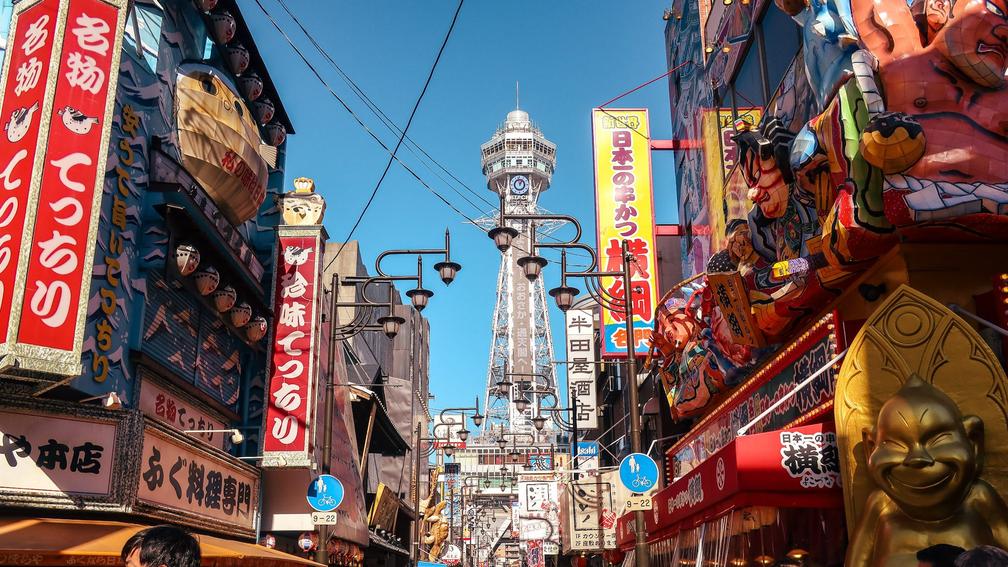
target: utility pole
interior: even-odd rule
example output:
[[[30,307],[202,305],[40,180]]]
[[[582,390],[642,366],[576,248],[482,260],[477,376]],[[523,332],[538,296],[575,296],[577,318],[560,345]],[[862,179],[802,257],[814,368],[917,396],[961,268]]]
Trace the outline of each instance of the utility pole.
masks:
[[[420,502],[420,494],[421,488],[420,484],[421,440],[421,421],[417,420],[414,433],[414,482],[415,486],[414,503],[414,508],[416,517],[413,527],[413,544],[411,547],[411,560],[414,566],[420,562],[420,539],[422,536],[422,523],[423,521],[422,512],[419,508]]]
[[[623,272],[624,304],[627,352],[627,377],[629,390],[631,450],[635,453],[641,453],[640,413],[636,371],[636,343],[634,335],[634,322],[631,280],[631,262],[634,258],[629,252],[628,240],[623,240],[621,245],[623,258]],[[648,549],[646,539],[644,513],[640,511],[635,511],[635,561],[636,567],[649,567]]]

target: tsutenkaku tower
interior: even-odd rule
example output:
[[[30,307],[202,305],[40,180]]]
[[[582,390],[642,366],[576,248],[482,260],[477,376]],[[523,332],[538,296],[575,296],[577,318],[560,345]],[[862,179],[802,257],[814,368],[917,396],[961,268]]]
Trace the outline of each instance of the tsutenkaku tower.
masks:
[[[520,232],[510,249],[502,255],[497,284],[497,297],[492,324],[492,336],[488,363],[486,404],[489,426],[503,425],[513,431],[534,431],[531,421],[540,395],[526,393],[531,389],[556,391],[556,381],[552,362],[554,358],[543,277],[529,283],[516,260],[529,253],[529,232],[531,228],[528,221],[508,221],[509,225]],[[481,145],[481,162],[488,188],[499,196],[503,196],[505,211],[510,214],[533,214],[547,212],[537,206],[538,196],[549,188],[556,158],[556,146],[544,137],[525,111],[517,109],[510,112],[488,142]],[[497,398],[498,383],[504,378],[505,367],[509,373],[524,375],[509,377],[514,384],[511,394],[506,400]],[[519,412],[511,401],[516,396],[523,396],[530,402],[527,410]],[[550,223],[535,226],[538,233],[549,233],[555,226]],[[498,225],[498,218],[483,219],[486,228]],[[544,429],[543,440],[556,433]],[[551,428],[552,420],[547,420],[547,427]]]

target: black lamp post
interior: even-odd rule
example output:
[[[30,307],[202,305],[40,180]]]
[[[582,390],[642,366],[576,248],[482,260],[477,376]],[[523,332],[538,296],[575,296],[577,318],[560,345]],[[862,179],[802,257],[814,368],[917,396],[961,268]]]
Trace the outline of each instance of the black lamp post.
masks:
[[[636,361],[633,304],[634,293],[631,278],[631,264],[637,260],[629,251],[628,241],[622,240],[621,247],[622,270],[618,271],[595,271],[597,264],[597,256],[593,248],[580,242],[582,229],[577,219],[568,215],[509,214],[505,212],[504,194],[501,194],[499,225],[488,233],[499,250],[506,252],[520,233],[515,227],[508,226],[508,222],[529,222],[529,253],[517,261],[530,281],[537,279],[546,265],[546,260],[537,254],[540,248],[553,248],[561,250],[561,284],[549,292],[562,312],[571,307],[579,290],[567,284],[567,277],[581,278],[585,281],[588,294],[605,309],[624,318],[627,348],[626,365],[629,388],[629,410],[631,447],[633,452],[641,452],[641,430],[640,407],[636,379]],[[558,221],[571,223],[575,229],[575,237],[563,242],[537,243],[535,237],[535,223],[543,221]],[[649,561],[643,512],[637,511],[635,515],[635,558],[637,567],[648,567]],[[585,271],[568,271],[566,263],[566,249],[581,249],[590,256],[590,264]],[[603,278],[621,278],[623,285],[623,298],[618,298],[608,293],[599,282]]]

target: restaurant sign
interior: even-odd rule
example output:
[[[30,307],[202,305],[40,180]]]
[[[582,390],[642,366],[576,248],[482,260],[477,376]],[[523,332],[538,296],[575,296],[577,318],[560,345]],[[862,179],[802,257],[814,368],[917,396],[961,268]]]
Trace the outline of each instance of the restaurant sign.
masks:
[[[116,462],[118,419],[101,420],[3,410],[0,417],[0,492],[55,496],[111,496],[113,489],[113,472]]]
[[[144,431],[137,499],[139,505],[191,518],[195,523],[250,535],[254,530],[254,522],[259,492],[259,479],[257,471],[252,467],[229,459],[226,454],[186,440],[178,439],[149,425]]]
[[[72,376],[80,375],[84,324],[88,305],[86,297],[92,271],[99,211],[119,65],[126,0],[45,0],[18,3],[14,9],[0,89],[0,117],[6,138],[0,146],[0,179],[6,192],[0,207],[0,320],[8,323],[0,329],[0,367]]]
[[[649,125],[647,109],[605,109],[595,108],[592,115],[599,263],[602,270],[609,272],[623,272],[623,257],[622,246],[625,241],[632,260],[630,264],[631,309],[634,322],[634,336],[630,341],[638,357],[647,354],[654,325],[655,304],[658,300],[657,277],[657,255],[655,235]],[[602,312],[602,353],[604,357],[626,358],[628,340],[625,327],[626,314],[605,308]],[[626,292],[622,277],[601,278],[602,285],[609,296],[622,300]]]
[[[609,523],[607,528],[603,519],[608,515],[612,515],[614,506],[613,487],[608,483],[596,478],[582,477],[582,480],[573,482],[565,486],[565,490],[561,498],[561,504],[567,517],[566,526],[563,535],[563,551],[587,551],[616,548],[616,533],[613,525]]]
[[[209,411],[199,408],[185,396],[176,394],[170,389],[157,384],[148,372],[141,372],[142,379],[139,405],[141,410],[145,414],[182,431],[202,431],[206,432],[191,434],[216,448],[225,449],[227,435],[218,431],[225,428],[225,420],[219,417],[214,417]]]
[[[311,465],[310,453],[313,439],[313,411],[316,401],[317,369],[316,365],[318,341],[316,336],[320,317],[320,259],[323,251],[322,228],[316,225],[298,227],[285,225],[280,228],[277,258],[277,279],[274,286],[276,313],[270,379],[267,392],[268,402],[264,429],[263,466],[289,466],[306,467]]]
[[[595,350],[593,312],[588,309],[571,309],[566,312],[567,370],[568,381],[576,406],[575,420],[577,429],[581,431],[598,428],[597,386],[596,382],[597,366],[595,362]]]
[[[830,314],[821,320],[757,371],[718,407],[696,425],[686,437],[669,450],[670,479],[680,478],[736,438],[739,429],[747,425],[772,405],[791,393],[797,385],[827,365],[837,355],[839,342],[835,314]],[[757,433],[784,428],[833,400],[837,373],[836,369],[828,369],[752,426],[747,431]]]

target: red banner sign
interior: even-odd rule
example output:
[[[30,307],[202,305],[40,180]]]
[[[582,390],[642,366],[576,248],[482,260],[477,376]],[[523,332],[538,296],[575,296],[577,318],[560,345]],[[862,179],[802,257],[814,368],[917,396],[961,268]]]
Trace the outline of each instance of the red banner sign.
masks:
[[[282,227],[280,231],[275,290],[275,316],[271,374],[268,392],[268,407],[264,432],[264,466],[302,465],[308,463],[308,452],[310,448],[312,409],[315,404],[316,367],[315,360],[319,292],[320,258],[323,246],[319,227]]]
[[[675,530],[677,524],[684,522],[692,524],[718,516],[728,509],[746,506],[807,507],[837,507],[842,505],[839,471],[839,457],[833,424],[818,424],[739,437],[711,456],[688,474],[680,478],[654,496],[652,511],[645,514],[648,537]],[[621,547],[632,542],[633,513],[620,517],[617,536]]]
[[[7,343],[8,363],[26,369],[69,375],[79,374],[87,289],[91,276],[99,207],[117,79],[126,0],[45,0],[33,4],[23,3],[14,9],[0,112],[8,144],[0,144],[0,180],[8,197],[0,205],[0,320],[9,320],[9,327],[0,330],[0,339]]]

